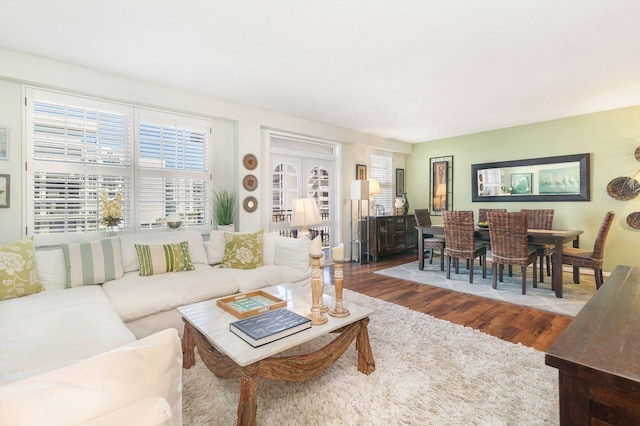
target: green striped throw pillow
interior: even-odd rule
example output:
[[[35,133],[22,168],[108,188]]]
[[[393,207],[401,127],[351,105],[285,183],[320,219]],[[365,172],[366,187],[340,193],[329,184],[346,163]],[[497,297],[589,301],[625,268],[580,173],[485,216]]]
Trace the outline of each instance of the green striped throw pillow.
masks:
[[[139,276],[147,276],[169,272],[185,271],[194,270],[189,254],[187,240],[180,243],[160,245],[141,245],[135,244],[140,269]]]
[[[123,269],[119,236],[83,243],[70,243],[62,244],[66,267],[67,287],[76,287],[86,285],[99,284],[122,277],[124,272]]]

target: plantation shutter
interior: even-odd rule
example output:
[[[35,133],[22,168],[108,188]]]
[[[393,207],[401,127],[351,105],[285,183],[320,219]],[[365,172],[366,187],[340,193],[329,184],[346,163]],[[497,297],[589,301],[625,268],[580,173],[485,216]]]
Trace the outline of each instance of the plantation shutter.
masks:
[[[394,193],[393,192],[392,159],[391,155],[378,154],[372,153],[370,156],[370,166],[369,177],[377,179],[380,185],[381,190],[381,194],[374,195],[375,205],[381,205],[384,207],[385,214],[390,214],[393,210]]]
[[[137,125],[139,177],[136,202],[139,213],[139,226],[143,228],[155,228],[164,226],[163,219],[170,213],[177,212],[183,215],[183,226],[210,224],[209,203],[209,180],[208,151],[210,128],[209,120],[145,110],[140,112]]]
[[[27,202],[34,234],[97,231],[100,221],[100,192],[105,191],[112,197],[116,191],[122,192],[125,201],[130,190],[131,160],[131,108],[120,105],[33,89],[29,89],[28,94],[27,137],[31,147],[26,157],[31,160]],[[126,226],[130,213],[130,205],[126,200],[123,204],[123,220]]]

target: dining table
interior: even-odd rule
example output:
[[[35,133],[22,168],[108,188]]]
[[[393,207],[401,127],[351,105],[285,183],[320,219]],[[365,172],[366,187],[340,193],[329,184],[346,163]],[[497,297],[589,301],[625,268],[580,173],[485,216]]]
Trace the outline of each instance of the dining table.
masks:
[[[549,245],[553,247],[552,258],[552,288],[558,298],[563,298],[563,267],[562,260],[563,246],[571,241],[573,248],[579,248],[579,236],[585,232],[581,230],[535,229],[528,229],[528,243],[538,245]],[[433,224],[429,226],[415,226],[418,233],[418,251],[419,269],[424,270],[424,243],[423,236],[427,235],[444,236],[444,224]],[[479,226],[475,228],[475,239],[482,241],[490,241],[490,234],[488,228],[483,228]],[[574,282],[579,282],[578,278],[579,268],[573,267],[573,278]]]

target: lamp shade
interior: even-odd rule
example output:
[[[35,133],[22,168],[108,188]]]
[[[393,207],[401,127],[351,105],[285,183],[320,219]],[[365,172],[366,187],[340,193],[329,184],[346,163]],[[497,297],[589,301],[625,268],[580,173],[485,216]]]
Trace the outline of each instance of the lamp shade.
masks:
[[[305,227],[320,224],[321,220],[317,204],[315,200],[311,198],[304,198],[302,199],[295,199],[293,202],[293,209],[292,213],[291,226],[300,226]]]
[[[379,183],[379,181],[375,178],[370,178],[366,180],[369,182],[369,194],[372,195],[377,194],[381,194],[381,189]]]

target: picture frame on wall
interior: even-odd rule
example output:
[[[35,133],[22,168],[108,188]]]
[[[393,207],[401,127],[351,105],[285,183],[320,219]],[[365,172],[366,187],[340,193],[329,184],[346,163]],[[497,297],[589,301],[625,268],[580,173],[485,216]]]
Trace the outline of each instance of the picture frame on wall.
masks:
[[[440,211],[447,210],[449,189],[448,186],[448,161],[438,161],[433,163],[432,188],[432,211]]]
[[[395,168],[396,174],[396,197],[401,197],[402,195],[405,191],[405,170],[400,168]]]
[[[366,180],[367,178],[367,166],[365,165],[360,164],[356,164],[356,180]]]
[[[9,129],[5,127],[0,127],[0,160],[9,160]]]
[[[0,208],[10,208],[10,175],[6,174],[0,174]]]

